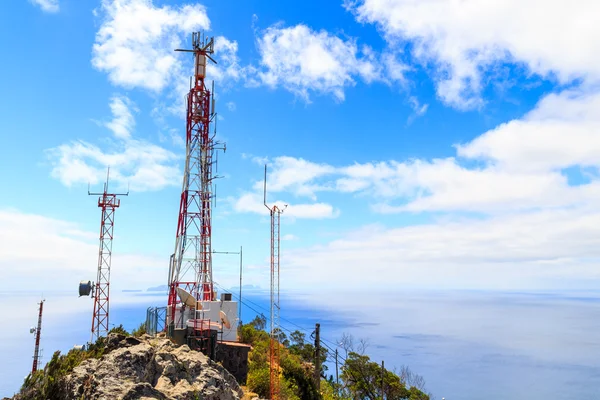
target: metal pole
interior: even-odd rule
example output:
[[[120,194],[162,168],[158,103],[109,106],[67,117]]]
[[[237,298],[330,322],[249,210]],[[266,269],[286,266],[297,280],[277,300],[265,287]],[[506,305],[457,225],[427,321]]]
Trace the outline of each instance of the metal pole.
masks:
[[[338,398],[339,396],[339,384],[338,365],[338,349],[336,348],[335,352],[336,370],[336,392]]]
[[[239,298],[239,306],[238,317],[241,325],[242,318],[241,320],[242,312],[242,271],[243,261],[242,250],[242,246],[240,246],[240,277]]]
[[[382,400],[384,399],[384,370],[385,372],[384,366],[384,362],[382,359],[381,366],[382,371],[381,376],[382,381],[381,386],[381,396]]]
[[[37,328],[35,330],[35,344],[33,361],[31,374],[33,375],[37,370],[39,359],[39,348],[41,332],[42,317],[44,300],[39,303],[39,311]]]
[[[320,392],[320,336],[320,324],[318,323],[316,324],[315,345],[315,369],[314,374],[315,382],[317,389],[318,392]]]

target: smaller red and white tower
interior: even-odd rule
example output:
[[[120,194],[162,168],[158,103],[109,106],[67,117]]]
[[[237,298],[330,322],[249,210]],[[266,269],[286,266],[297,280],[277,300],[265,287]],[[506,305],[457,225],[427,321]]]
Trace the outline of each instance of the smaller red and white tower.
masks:
[[[42,300],[39,304],[39,312],[38,319],[37,328],[31,328],[30,332],[35,334],[35,343],[33,359],[32,371],[31,373],[32,375],[37,371],[40,355],[39,356],[40,351],[39,344],[40,346],[41,328],[42,323],[43,305],[45,300]]]
[[[98,195],[98,207],[102,209],[97,277],[92,295],[94,298],[94,306],[91,330],[91,340],[93,344],[98,338],[107,334],[109,329],[109,311],[110,277],[114,223],[115,210],[120,206],[120,200],[116,197],[121,196],[127,196],[129,192],[120,194],[112,193],[108,193],[109,169],[107,175],[107,179],[104,185],[104,191],[101,193],[92,193],[88,191],[88,195]]]

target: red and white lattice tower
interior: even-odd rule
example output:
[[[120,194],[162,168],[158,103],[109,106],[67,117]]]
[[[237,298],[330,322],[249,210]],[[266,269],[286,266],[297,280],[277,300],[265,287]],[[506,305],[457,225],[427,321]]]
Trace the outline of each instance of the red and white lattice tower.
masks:
[[[171,257],[169,271],[168,324],[175,322],[176,307],[178,303],[177,288],[179,287],[191,293],[199,301],[215,301],[212,272],[211,227],[211,207],[213,199],[213,168],[215,152],[226,148],[214,140],[216,129],[210,130],[216,115],[214,108],[214,95],[205,84],[207,58],[215,62],[210,56],[214,51],[214,37],[209,39],[198,33],[193,33],[192,39],[193,50],[175,50],[194,53],[194,78],[187,98],[186,135],[186,156],[174,254]]]
[[[98,206],[102,211],[100,231],[100,238],[97,277],[95,284],[94,297],[94,306],[91,331],[91,340],[93,344],[98,338],[107,334],[109,329],[109,313],[110,275],[115,211],[120,205],[120,201],[116,196],[127,196],[128,193],[117,194],[108,192],[109,173],[107,173],[107,179],[102,193],[92,193],[88,191],[88,195],[98,195]]]
[[[280,277],[280,220],[281,214],[287,206],[280,208],[276,205],[269,207],[266,202],[266,180],[267,168],[265,164],[264,195],[264,204],[270,212],[271,224],[271,236],[270,267],[271,277],[270,281],[271,285],[270,290],[270,342],[269,355],[270,377],[270,399],[275,400],[280,398],[280,381],[279,376],[280,352],[279,333],[281,332],[280,325],[280,293],[279,289]]]
[[[32,375],[37,371],[40,355],[39,356],[40,351],[39,344],[40,346],[41,328],[42,321],[43,305],[45,300],[42,300],[39,304],[39,311],[37,327],[32,329],[31,332],[35,334],[35,343],[33,359],[32,371],[31,373]]]

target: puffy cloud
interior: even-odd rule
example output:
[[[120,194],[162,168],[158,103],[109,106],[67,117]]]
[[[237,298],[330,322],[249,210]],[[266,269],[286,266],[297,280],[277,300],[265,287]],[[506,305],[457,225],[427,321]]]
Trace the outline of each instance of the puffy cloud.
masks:
[[[132,131],[135,126],[135,120],[131,111],[136,106],[125,96],[115,96],[111,101],[112,121],[101,124],[109,128],[114,133],[114,139],[109,141],[109,149],[105,150],[95,145],[82,141],[72,141],[47,150],[47,154],[53,167],[50,175],[68,186],[79,183],[88,183],[95,184],[103,181],[106,175],[106,168],[110,166],[110,180],[118,187],[123,188],[130,185],[131,189],[139,191],[158,190],[166,186],[179,185],[181,178],[180,170],[177,165],[178,156],[162,147],[145,141],[131,138]]]
[[[586,83],[597,82],[600,77],[600,56],[596,50],[600,43],[600,26],[593,21],[600,11],[600,3],[592,0],[580,1],[575,5],[566,1],[514,0],[498,0],[482,2],[477,0],[456,1],[450,0],[360,0],[345,2],[345,7],[353,12],[359,22],[373,23],[377,26],[392,48],[404,48],[405,43],[410,42],[413,56],[422,63],[435,65],[437,72],[435,76],[438,86],[438,94],[446,102],[460,108],[472,108],[481,104],[480,93],[485,83],[485,72],[493,72],[498,64],[507,62],[526,67],[528,72],[567,83],[575,79],[583,79]]]
[[[295,26],[287,27],[276,25],[267,28],[257,40],[261,57],[260,66],[257,71],[259,82],[270,87],[276,87],[280,86],[308,101],[310,92],[326,94],[330,94],[339,100],[344,100],[344,88],[355,85],[357,77],[369,82],[378,80],[382,77],[381,66],[372,50],[366,46],[359,50],[355,40],[350,39],[344,40],[323,30],[317,32],[305,25],[300,24]]]
[[[584,167],[589,166],[600,167],[600,116],[597,111],[600,107],[600,93],[588,93],[576,91],[565,91],[558,94],[551,94],[541,100],[537,106],[522,119],[508,122],[478,137],[471,142],[458,147],[458,154],[463,157],[486,160],[510,170],[524,170],[537,171],[558,170],[576,165]]]
[[[303,219],[312,219],[335,218],[339,215],[339,211],[329,204],[325,203],[295,204],[290,204],[280,200],[275,201],[268,201],[268,205],[271,207],[275,204],[280,210],[284,210],[282,216]],[[238,198],[229,197],[227,201],[232,204],[234,211],[241,213],[253,213],[263,215],[269,215],[269,210],[265,207],[262,193],[247,192],[243,194]]]
[[[183,39],[192,31],[210,28],[210,22],[204,7],[200,4],[186,5],[176,8],[167,6],[159,7],[154,6],[151,0],[102,0],[101,8],[103,12],[102,23],[96,35],[96,41],[93,47],[92,65],[96,68],[107,73],[112,83],[126,87],[140,87],[156,91],[162,90],[178,76],[183,74],[183,66],[174,50],[182,47]]]
[[[207,69],[207,74],[217,82],[227,84],[227,82],[234,82],[242,79],[245,72],[245,68],[241,67],[239,58],[237,54],[238,50],[238,45],[236,41],[231,41],[222,36],[216,36],[214,46],[215,57],[218,58],[218,65],[211,64],[210,68]]]
[[[103,181],[106,175],[106,168],[110,166],[110,181],[118,187],[123,188],[130,186],[132,190],[139,191],[159,190],[167,186],[175,186],[180,184],[181,174],[176,162],[178,157],[173,153],[159,146],[144,141],[128,140],[127,142],[115,142],[112,150],[104,150],[94,145],[81,141],[70,142],[48,150],[48,155],[53,165],[51,175],[67,186],[79,183],[88,183],[95,184]]]
[[[43,11],[51,13],[55,13],[59,11],[60,7],[59,6],[59,1],[57,0],[30,0],[31,3],[36,5],[40,7]]]
[[[137,111],[134,104],[126,97],[122,96],[115,96],[111,99],[110,108],[114,118],[111,121],[104,124],[107,128],[111,130],[116,137],[122,139],[127,139],[131,137],[131,132],[135,126],[135,119],[131,110]]]
[[[335,168],[326,164],[318,164],[299,158],[281,156],[273,159],[267,180],[268,190],[274,192],[288,191],[300,196],[307,196],[315,200],[316,198],[315,192],[324,189],[313,181],[321,177],[335,172]],[[257,182],[254,189],[259,189],[263,188],[263,182]],[[263,163],[264,159],[256,158],[254,161],[258,163]]]

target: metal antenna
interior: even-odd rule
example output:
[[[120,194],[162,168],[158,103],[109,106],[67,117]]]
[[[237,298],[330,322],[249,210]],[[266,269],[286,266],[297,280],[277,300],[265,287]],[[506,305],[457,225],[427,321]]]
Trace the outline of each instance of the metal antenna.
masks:
[[[238,319],[240,322],[240,326],[241,324],[242,306],[242,280],[243,258],[243,249],[241,245],[240,248],[240,252],[224,251],[222,252],[213,250],[213,254],[228,254],[239,255],[240,277],[239,297],[238,312]]]
[[[264,182],[264,205],[270,211],[271,223],[271,258],[270,262],[271,276],[271,289],[270,293],[271,297],[270,318],[271,325],[270,334],[270,349],[269,353],[270,361],[270,399],[280,399],[279,363],[280,359],[280,345],[278,339],[278,334],[280,330],[279,316],[280,312],[280,297],[279,293],[280,273],[280,216],[287,206],[281,209],[276,205],[269,207],[266,201],[267,165],[265,165]]]
[[[94,306],[91,331],[93,344],[100,337],[108,333],[109,327],[109,302],[111,261],[115,211],[120,205],[120,200],[117,196],[128,196],[129,190],[125,193],[108,193],[110,168],[108,168],[107,175],[107,179],[103,186],[105,190],[101,193],[91,193],[88,186],[88,195],[99,195],[98,204],[102,211],[97,277],[95,284]]]
[[[37,370],[40,357],[40,351],[39,344],[40,346],[41,329],[42,323],[43,305],[45,301],[43,298],[39,304],[39,310],[37,328],[33,328],[30,333],[35,333],[35,343],[33,359],[32,370],[31,374],[33,375]]]

